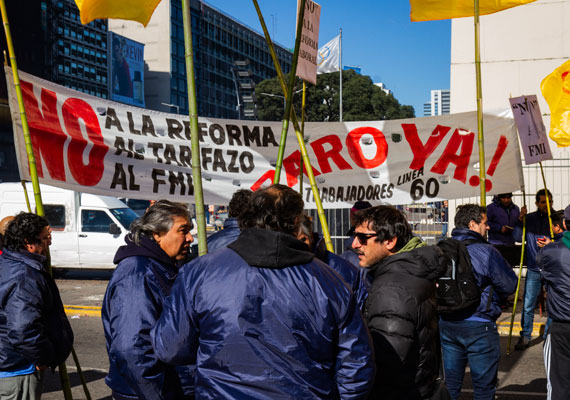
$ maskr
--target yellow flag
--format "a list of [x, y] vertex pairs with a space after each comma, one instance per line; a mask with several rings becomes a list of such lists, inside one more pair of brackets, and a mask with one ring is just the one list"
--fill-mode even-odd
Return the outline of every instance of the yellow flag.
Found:
[[541, 84], [541, 90], [543, 95], [549, 106], [551, 114], [550, 129], [549, 135], [551, 139], [557, 143], [559, 147], [565, 147], [570, 146], [570, 60], [564, 63], [550, 74], [544, 78]]
[[[474, 0], [410, 0], [411, 10], [411, 21], [421, 21], [436, 20], [465, 17], [474, 16]], [[503, 10], [532, 2], [537, 0], [479, 0], [479, 9], [480, 15], [491, 14]]]
[[75, 0], [75, 1], [80, 12], [81, 22], [86, 25], [96, 19], [105, 19], [109, 18], [116, 19], [133, 20], [141, 23], [146, 27], [152, 15], [160, 0]]

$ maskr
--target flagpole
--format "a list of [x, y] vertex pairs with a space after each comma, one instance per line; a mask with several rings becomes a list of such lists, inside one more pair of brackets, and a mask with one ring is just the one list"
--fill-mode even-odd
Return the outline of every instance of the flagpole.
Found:
[[482, 102], [481, 64], [480, 59], [480, 33], [479, 10], [479, 0], [474, 0], [474, 29], [475, 51], [476, 86], [477, 104], [478, 143], [479, 151], [479, 166], [480, 188], [480, 205], [484, 208], [486, 205], [486, 174], [485, 163], [484, 140], [483, 115]]
[[[327, 222], [319, 192], [316, 184], [316, 180], [310, 162], [305, 144], [303, 135], [299, 127], [299, 122], [294, 108], [292, 108], [290, 116], [294, 127], [304, 165], [307, 171], [307, 173], [317, 209], [320, 222], [327, 250], [334, 252], [334, 247], [333, 247]], [[269, 50], [278, 76], [279, 82], [282, 88], [284, 95], [288, 93], [286, 83], [275, 50], [262, 14], [258, 4], [257, 0], [252, 0], [260, 21]]]
[[[13, 77], [14, 85], [16, 93], [24, 138], [28, 160], [29, 167], [36, 207], [36, 214], [40, 216], [45, 216], [38, 177], [36, 165], [25, 108], [24, 105], [17, 64], [8, 19], [6, 7], [4, 0], [0, 0], [0, 10], [2, 17]], [[58, 365], [63, 394], [66, 400], [72, 399], [71, 386], [65, 362]], [[52, 274], [51, 267], [51, 262], [48, 265], [48, 271], [50, 275]]]
[[339, 94], [340, 98], [339, 107], [339, 121], [343, 123], [343, 100], [342, 91], [343, 87], [342, 82], [342, 28], [340, 28], [339, 47], [339, 78], [340, 76], [339, 85], [340, 89]]
[[195, 206], [196, 210], [196, 219], [198, 227], [198, 252], [200, 256], [207, 253], [206, 223], [204, 209], [204, 204], [200, 158], [198, 117], [194, 71], [193, 46], [192, 42], [190, 0], [182, 0], [182, 8], [184, 31], [185, 53], [187, 84], [187, 88], [191, 136], [191, 156]]
[[284, 155], [291, 111], [293, 100], [296, 72], [300, 47], [305, 9], [306, 0], [300, 0], [300, 7], [297, 19], [297, 23], [296, 38], [288, 88], [288, 93], [284, 93], [286, 105], [282, 122], [282, 129], [274, 177], [273, 183], [276, 184], [280, 182], [280, 178]]

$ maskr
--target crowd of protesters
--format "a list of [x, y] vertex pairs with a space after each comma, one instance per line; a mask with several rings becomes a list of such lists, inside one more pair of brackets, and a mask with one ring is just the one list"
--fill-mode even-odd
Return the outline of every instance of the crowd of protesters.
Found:
[[[501, 194], [486, 208], [471, 203], [458, 207], [451, 237], [462, 244], [478, 289], [475, 305], [446, 315], [438, 311], [438, 287], [451, 265], [450, 254], [415, 237], [404, 213], [396, 207], [357, 202], [351, 211], [350, 243], [341, 256], [329, 252], [304, 210], [303, 197], [285, 185], [275, 185], [256, 191], [238, 190], [230, 201], [223, 229], [208, 237], [208, 255], [192, 257], [192, 219], [186, 206], [166, 200], [155, 201], [131, 227], [124, 244], [115, 255], [116, 268], [106, 290], [102, 308], [102, 317], [110, 365], [106, 380], [114, 399], [234, 399], [257, 398], [271, 399], [326, 398], [357, 399], [459, 399], [466, 367], [470, 366], [475, 399], [494, 399], [500, 355], [496, 321], [509, 296], [515, 292], [517, 279], [509, 261], [521, 237], [523, 217], [527, 217], [526, 244], [527, 275], [521, 337], [515, 348], [523, 351], [529, 344], [534, 309], [543, 279], [548, 295], [549, 320], [544, 352], [550, 399], [561, 399], [570, 394], [568, 326], [570, 319], [570, 238], [570, 206], [562, 212], [550, 211], [555, 236], [551, 238], [545, 198], [550, 192], [539, 191], [536, 196], [537, 211], [529, 214], [512, 203], [512, 194]], [[55, 283], [46, 270], [46, 257], [51, 240], [51, 230], [46, 219], [26, 212], [1, 221], [0, 290], [0, 400], [41, 398], [43, 372], [65, 361], [74, 340]]]

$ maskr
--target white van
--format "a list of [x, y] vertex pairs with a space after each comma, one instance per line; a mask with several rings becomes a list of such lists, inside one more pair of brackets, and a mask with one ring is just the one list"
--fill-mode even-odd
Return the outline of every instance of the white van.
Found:
[[[118, 248], [124, 244], [124, 238], [128, 231], [130, 224], [138, 217], [136, 213], [116, 198], [76, 192], [46, 185], [40, 185], [45, 214], [52, 229], [52, 243], [50, 250], [52, 266], [58, 268], [83, 268], [106, 269], [114, 268], [113, 258]], [[10, 215], [14, 215], [22, 211], [28, 212], [23, 187], [20, 183], [0, 183], [0, 219]], [[27, 190], [33, 212], [35, 212], [35, 201], [31, 184], [27, 184]]]

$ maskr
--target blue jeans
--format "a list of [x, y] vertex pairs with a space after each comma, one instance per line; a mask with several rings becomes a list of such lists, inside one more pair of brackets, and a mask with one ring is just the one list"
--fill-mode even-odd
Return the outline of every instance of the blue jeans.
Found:
[[446, 321], [440, 320], [439, 324], [446, 384], [452, 399], [459, 399], [467, 363], [469, 363], [474, 391], [474, 400], [494, 399], [497, 381], [497, 376], [500, 354], [500, 345], [496, 322], [462, 321]]
[[521, 324], [522, 330], [520, 334], [523, 337], [530, 339], [533, 331], [534, 310], [536, 306], [537, 300], [541, 287], [541, 280], [540, 273], [532, 270], [527, 270], [525, 282], [525, 291], [523, 305], [523, 310], [521, 320]]

